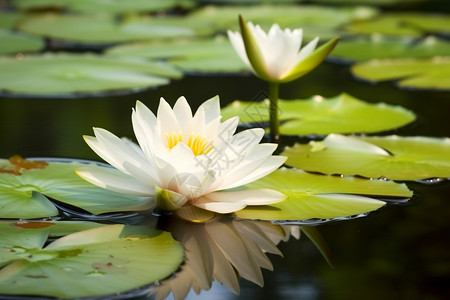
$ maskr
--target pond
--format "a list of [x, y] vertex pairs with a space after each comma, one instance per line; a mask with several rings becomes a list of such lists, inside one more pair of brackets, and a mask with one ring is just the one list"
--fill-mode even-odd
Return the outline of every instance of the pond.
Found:
[[[254, 221], [250, 212], [250, 218], [204, 214], [188, 211], [169, 214], [147, 210], [137, 214], [130, 212], [123, 213], [119, 205], [109, 213], [90, 214], [89, 205], [68, 203], [57, 197], [64, 194], [64, 186], [56, 187], [51, 201], [57, 205], [60, 218], [2, 216], [0, 235], [3, 242], [0, 257], [0, 299], [47, 299], [52, 297], [98, 299], [147, 299], [147, 292], [154, 290], [160, 298], [172, 290], [177, 298], [194, 286], [185, 299], [444, 299], [449, 297], [450, 262], [448, 230], [450, 184], [447, 175], [438, 180], [398, 180], [414, 192], [412, 198], [373, 193], [376, 199], [386, 200], [388, 204], [367, 214], [352, 214], [329, 220], [320, 217], [301, 219], [289, 222]], [[218, 95], [222, 108], [238, 99], [254, 103], [267, 97], [267, 83], [247, 71], [222, 73], [186, 71], [183, 77], [169, 79], [170, 83], [151, 88], [133, 87], [134, 91], [124, 88], [114, 92], [75, 95], [68, 92], [59, 92], [54, 95], [27, 92], [3, 92], [0, 98], [1, 158], [5, 160], [16, 155], [39, 161], [54, 161], [60, 159], [103, 162], [83, 139], [83, 135], [92, 135], [92, 127], [104, 128], [118, 136], [135, 139], [131, 118], [132, 110], [138, 99], [156, 113], [161, 96], [172, 106], [180, 96], [185, 96], [194, 112], [206, 100]], [[421, 136], [441, 139], [449, 136], [450, 88], [400, 88], [390, 79], [372, 83], [357, 78], [349, 65], [336, 63], [337, 59], [332, 56], [302, 78], [280, 85], [280, 99], [307, 99], [319, 95], [326, 99], [345, 93], [369, 103], [399, 106], [414, 113], [417, 120], [401, 127], [369, 132], [369, 136]], [[10, 264], [14, 260], [40, 267], [22, 277], [23, 285], [41, 285], [50, 273], [58, 278], [48, 290], [35, 288], [35, 294], [13, 292], [8, 286], [20, 271], [13, 271]], [[425, 1], [405, 6], [406, 0], [404, 4], [381, 7], [382, 12], [450, 12], [450, 5], [441, 1]], [[291, 146], [298, 142], [319, 141], [327, 135], [313, 132], [309, 135], [282, 135], [280, 144]], [[81, 256], [77, 251], [94, 254], [83, 259], [93, 271], [83, 280], [71, 276], [78, 267], [71, 258]], [[87, 46], [77, 47], [53, 42], [45, 48], [52, 51], [78, 53], [93, 50]], [[53, 189], [34, 178], [33, 185], [20, 188], [44, 193]], [[77, 295], [77, 290], [91, 285], [100, 292]], [[131, 281], [131, 288], [110, 294], [108, 290]], [[61, 267], [58, 272], [42, 262], [53, 259]], [[17, 85], [39, 86], [20, 72], [25, 80]], [[40, 177], [50, 182], [57, 179], [59, 172]], [[280, 119], [293, 112], [280, 106]], [[96, 282], [92, 280], [106, 275], [114, 279]], [[119, 249], [132, 249], [124, 259]], [[180, 9], [175, 12], [182, 14], [197, 7]], [[450, 154], [443, 155], [450, 170]], [[445, 40], [450, 36], [448, 30], [439, 36]], [[95, 198], [97, 191], [93, 191], [83, 196]], [[319, 171], [313, 170], [313, 175], [328, 177]], [[90, 233], [84, 236], [76, 233], [88, 229]], [[114, 81], [115, 75], [100, 74]], [[56, 238], [70, 233], [71, 239]], [[27, 222], [21, 219], [34, 219], [39, 223]], [[39, 247], [50, 247], [41, 253]], [[283, 182], [289, 183], [288, 177], [282, 177]], [[0, 193], [5, 193], [2, 180]], [[93, 225], [84, 221], [99, 221]], [[165, 234], [153, 229], [171, 232]], [[381, 170], [390, 166], [380, 165]]]

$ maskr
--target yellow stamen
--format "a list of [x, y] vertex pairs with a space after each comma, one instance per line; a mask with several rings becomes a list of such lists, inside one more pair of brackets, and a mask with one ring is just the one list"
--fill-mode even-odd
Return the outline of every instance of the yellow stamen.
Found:
[[[195, 156], [206, 154], [214, 147], [211, 144], [211, 140], [207, 140], [199, 135], [195, 135], [192, 132], [186, 144], [192, 151]], [[171, 149], [176, 146], [179, 142], [183, 142], [182, 136], [181, 132], [177, 133], [179, 134], [175, 133], [170, 134], [166, 133], [165, 134], [167, 141], [167, 148]]]

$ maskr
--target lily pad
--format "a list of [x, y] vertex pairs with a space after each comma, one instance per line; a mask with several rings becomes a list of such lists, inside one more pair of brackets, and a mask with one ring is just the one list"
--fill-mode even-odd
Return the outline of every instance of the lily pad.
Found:
[[407, 37], [401, 38], [391, 38], [375, 36], [371, 38], [361, 38], [349, 40], [341, 40], [330, 55], [329, 58], [334, 60], [353, 63], [351, 62], [374, 59], [393, 58], [418, 58], [425, 57], [442, 56], [450, 53], [450, 42], [431, 36], [424, 39], [419, 39]]
[[442, 34], [446, 35], [450, 34], [450, 19], [448, 15], [443, 14], [421, 13], [392, 13], [390, 14], [384, 14], [376, 18], [354, 23], [345, 27], [345, 30], [351, 33], [362, 34], [372, 34], [376, 33], [384, 35], [393, 35], [420, 36], [424, 34]]
[[382, 177], [394, 180], [416, 180], [434, 178], [450, 178], [450, 138], [444, 138], [387, 136], [389, 137], [349, 137], [333, 134], [318, 143], [314, 141], [307, 144], [297, 144], [292, 147], [288, 147], [282, 154], [288, 157], [286, 164], [309, 171], [319, 172], [327, 174], [359, 175], [370, 178], [377, 178]]
[[169, 63], [181, 69], [186, 72], [199, 72], [203, 73], [222, 72], [237, 72], [249, 69], [242, 61], [236, 53], [229, 40], [223, 37], [218, 37], [214, 39], [191, 40], [185, 39], [173, 40], [165, 42], [155, 42], [139, 43], [128, 45], [122, 45], [114, 47], [107, 51], [107, 55], [116, 56], [140, 57], [154, 59], [167, 59]]
[[337, 4], [352, 5], [374, 5], [378, 6], [397, 5], [405, 5], [418, 3], [423, 2], [428, 0], [312, 0], [312, 2], [317, 3], [333, 5]]
[[[320, 96], [315, 96], [308, 99], [294, 100], [280, 100], [278, 105], [280, 113], [280, 133], [286, 135], [309, 135], [313, 134], [322, 135], [330, 133], [340, 133], [373, 132], [389, 130], [405, 125], [413, 121], [415, 117], [413, 113], [401, 107], [388, 105], [383, 103], [375, 104], [369, 104], [355, 98], [345, 93], [331, 98], [324, 98]], [[234, 101], [222, 110], [222, 114], [225, 119], [238, 115], [242, 123], [256, 123], [263, 127], [269, 119], [269, 105], [268, 100], [261, 102], [248, 102]]]
[[17, 23], [24, 17], [24, 15], [17, 13], [7, 12], [0, 12], [0, 28], [5, 28], [10, 29], [14, 28]]
[[327, 39], [332, 38], [338, 35], [340, 26], [354, 20], [366, 19], [374, 16], [378, 14], [378, 10], [370, 7], [343, 7], [339, 8], [309, 5], [255, 5], [251, 6], [209, 6], [193, 11], [188, 17], [189, 20], [201, 19], [212, 23], [223, 30], [228, 29], [235, 30], [239, 30], [238, 17], [239, 14], [245, 17], [245, 19], [261, 26], [263, 29], [268, 30], [274, 22], [283, 27], [293, 28], [303, 28], [303, 34], [305, 39], [310, 40], [318, 36], [322, 39]]
[[163, 62], [152, 62], [141, 59], [132, 58], [109, 58], [98, 55], [86, 54], [50, 54], [26, 56], [19, 60], [6, 57], [0, 58], [0, 90], [12, 93], [28, 94], [41, 96], [48, 95], [55, 95], [69, 93], [80, 93], [93, 94], [107, 91], [134, 90], [169, 84], [169, 78], [179, 78], [183, 74], [179, 71]]
[[450, 56], [445, 56], [441, 57], [436, 57], [425, 59], [395, 59], [373, 60], [356, 64], [350, 69], [357, 78], [371, 82], [375, 82], [391, 80], [399, 80], [395, 83], [401, 88], [413, 89], [444, 90], [450, 90]]
[[353, 177], [343, 177], [313, 174], [297, 169], [280, 169], [257, 181], [249, 184], [248, 188], [267, 188], [279, 191], [287, 195], [287, 199], [277, 204], [262, 206], [248, 207], [235, 213], [237, 217], [249, 219], [305, 221], [311, 219], [328, 219], [346, 217], [366, 213], [378, 209], [387, 203], [376, 199], [391, 197], [408, 198], [412, 196], [412, 192], [403, 184], [398, 184], [392, 181], [376, 180], [371, 180]]
[[20, 174], [14, 171], [18, 169], [6, 160], [0, 158], [0, 207], [0, 218], [20, 218], [24, 219], [48, 217], [57, 215], [58, 211], [54, 205], [47, 197], [78, 207], [94, 214], [99, 214], [109, 212], [148, 210], [153, 206], [152, 199], [119, 194], [90, 184], [75, 174], [74, 170], [86, 165], [81, 163], [75, 163], [49, 162], [47, 166], [41, 166], [37, 168], [21, 169]]
[[2, 41], [0, 44], [0, 54], [5, 54], [21, 52], [37, 51], [42, 49], [44, 46], [44, 42], [41, 38], [21, 33], [17, 33], [12, 31], [6, 30], [0, 28], [0, 40]]
[[112, 15], [97, 14], [81, 15], [68, 15], [46, 14], [28, 18], [19, 24], [19, 29], [29, 33], [81, 44], [93, 44], [97, 45], [146, 40], [154, 39], [187, 37], [201, 35], [207, 35], [212, 33], [214, 29], [206, 22], [199, 20], [194, 20], [187, 22], [183, 17], [163, 17], [129, 16], [121, 19], [116, 18]]
[[0, 242], [0, 265], [4, 265], [0, 272], [0, 290], [3, 295], [27, 295], [63, 298], [75, 298], [111, 295], [136, 289], [167, 277], [175, 271], [183, 261], [183, 247], [171, 237], [170, 233], [143, 227], [120, 225], [108, 225], [71, 234], [56, 240], [48, 245], [43, 246], [49, 233], [45, 230], [27, 229], [12, 227], [4, 223], [0, 227], [0, 233], [3, 237]]
[[80, 12], [90, 12], [117, 13], [153, 12], [154, 11], [170, 9], [178, 6], [187, 7], [191, 7], [194, 5], [194, 1], [184, 0], [129, 0], [125, 1], [109, 0], [29, 0], [13, 0], [13, 5], [20, 9], [39, 9], [56, 8], [60, 9], [64, 8], [68, 10]]

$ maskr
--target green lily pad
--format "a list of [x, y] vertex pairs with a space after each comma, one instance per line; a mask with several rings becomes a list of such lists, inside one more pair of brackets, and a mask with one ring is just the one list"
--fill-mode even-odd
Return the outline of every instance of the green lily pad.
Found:
[[13, 0], [13, 5], [20, 9], [28, 10], [33, 9], [60, 8], [59, 9], [65, 8], [72, 11], [83, 12], [92, 12], [113, 13], [153, 12], [151, 11], [165, 10], [179, 6], [188, 8], [194, 5], [194, 1], [184, 0], [129, 0], [125, 1], [107, 0], [30, 0]]
[[0, 40], [2, 41], [0, 44], [0, 54], [5, 54], [21, 52], [37, 51], [41, 50], [44, 46], [44, 42], [41, 38], [25, 34], [13, 32], [14, 31], [5, 30], [0, 28]]
[[276, 190], [285, 194], [289, 198], [279, 203], [270, 205], [249, 207], [235, 213], [237, 217], [249, 219], [274, 220], [292, 220], [327, 219], [345, 217], [366, 213], [377, 209], [385, 205], [384, 201], [376, 200], [375, 198], [391, 197], [408, 198], [412, 196], [412, 192], [403, 184], [398, 184], [392, 181], [376, 180], [371, 180], [353, 177], [345, 177], [311, 174], [298, 169], [279, 169], [263, 178], [246, 186], [250, 188], [267, 188]]
[[388, 38], [375, 36], [371, 38], [361, 38], [349, 40], [341, 40], [330, 55], [329, 58], [340, 61], [349, 62], [351, 63], [357, 61], [388, 58], [417, 58], [437, 56], [442, 56], [450, 53], [450, 42], [431, 36], [420, 40], [408, 37], [400, 38]]
[[312, 0], [312, 2], [317, 3], [333, 5], [337, 4], [352, 5], [375, 5], [379, 6], [396, 5], [405, 5], [423, 2], [427, 0]]
[[420, 13], [392, 13], [390, 14], [384, 14], [376, 18], [354, 23], [345, 27], [345, 30], [351, 33], [362, 34], [372, 34], [376, 33], [384, 35], [393, 35], [420, 36], [424, 34], [450, 34], [450, 19], [448, 15], [442, 14]]
[[[383, 103], [375, 104], [369, 104], [355, 98], [345, 93], [331, 98], [324, 98], [320, 96], [315, 96], [308, 99], [296, 100], [280, 100], [278, 104], [280, 113], [279, 117], [280, 121], [280, 133], [286, 135], [306, 135], [315, 134], [322, 135], [330, 133], [340, 133], [373, 132], [389, 130], [405, 125], [413, 121], [415, 117], [413, 113], [401, 107], [388, 105]], [[248, 102], [234, 101], [229, 105], [222, 109], [222, 114], [225, 119], [238, 115], [242, 123], [255, 123], [260, 124], [269, 120], [269, 104], [267, 99], [263, 102]]]
[[136, 289], [167, 277], [175, 271], [183, 261], [183, 247], [171, 237], [170, 233], [143, 227], [120, 225], [108, 225], [71, 234], [57, 240], [44, 247], [48, 234], [47, 230], [26, 229], [13, 227], [3, 222], [0, 226], [0, 235], [7, 238], [0, 240], [0, 265], [4, 265], [0, 272], [0, 290], [2, 295], [27, 295], [63, 298], [75, 298], [111, 295]]
[[19, 60], [6, 57], [0, 58], [0, 90], [12, 93], [39, 95], [55, 95], [69, 93], [96, 93], [108, 91], [127, 90], [134, 90], [169, 84], [169, 78], [180, 78], [182, 73], [164, 62], [152, 62], [135, 58], [108, 58], [103, 56], [90, 54], [45, 54], [43, 55], [26, 56]]
[[24, 15], [17, 13], [7, 12], [9, 13], [1, 12], [0, 13], [0, 28], [10, 29], [14, 28], [17, 23], [24, 17]]
[[131, 16], [125, 17], [119, 20], [112, 15], [97, 14], [81, 15], [68, 15], [46, 14], [28, 18], [19, 24], [19, 29], [26, 32], [75, 43], [100, 45], [105, 44], [167, 38], [177, 38], [211, 34], [214, 29], [206, 22], [199, 20], [194, 20], [187, 22], [185, 18], [179, 17], [161, 17]]
[[173, 40], [165, 42], [157, 42], [139, 43], [128, 45], [122, 45], [114, 47], [107, 51], [107, 55], [120, 56], [140, 57], [154, 59], [166, 59], [171, 64], [181, 69], [186, 72], [236, 72], [248, 70], [248, 68], [242, 61], [236, 53], [229, 40], [223, 37], [218, 37], [214, 39], [191, 40], [185, 39]]
[[401, 137], [397, 136], [379, 137], [348, 137], [340, 135], [329, 135], [325, 140], [318, 142], [311, 142], [307, 144], [297, 144], [292, 147], [288, 147], [282, 154], [288, 157], [286, 164], [309, 171], [319, 172], [328, 174], [358, 175], [370, 178], [377, 178], [382, 177], [394, 180], [416, 180], [434, 178], [450, 178], [450, 138], [412, 137]]
[[9, 161], [0, 158], [0, 205], [2, 209], [0, 211], [0, 218], [20, 218], [24, 219], [48, 217], [57, 215], [58, 211], [48, 197], [70, 205], [78, 207], [94, 214], [99, 214], [108, 212], [129, 211], [145, 210], [150, 209], [153, 205], [151, 199], [120, 194], [92, 185], [75, 174], [74, 170], [86, 165], [74, 162], [70, 163], [54, 162], [49, 162], [47, 166], [25, 170], [19, 174], [12, 172], [13, 168]]
[[416, 89], [425, 89], [450, 90], [450, 56], [436, 57], [425, 59], [395, 59], [373, 60], [356, 64], [350, 69], [357, 78], [371, 82], [375, 82], [391, 80], [399, 80], [395, 83], [401, 88]]
[[339, 34], [339, 27], [354, 20], [366, 19], [374, 16], [378, 14], [378, 10], [370, 7], [340, 7], [342, 8], [308, 5], [251, 5], [247, 6], [209, 6], [193, 11], [188, 17], [188, 19], [200, 19], [214, 24], [223, 30], [227, 29], [239, 31], [238, 14], [242, 15], [246, 20], [259, 25], [267, 31], [275, 22], [283, 28], [287, 27], [292, 29], [297, 28], [303, 28], [303, 35], [305, 39], [310, 40], [318, 36], [322, 39], [327, 39], [332, 38]]

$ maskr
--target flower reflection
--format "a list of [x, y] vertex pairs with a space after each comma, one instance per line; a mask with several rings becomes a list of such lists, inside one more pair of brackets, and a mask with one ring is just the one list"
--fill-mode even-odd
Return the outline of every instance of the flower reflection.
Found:
[[165, 229], [171, 231], [175, 239], [182, 243], [185, 249], [185, 262], [180, 271], [171, 278], [164, 281], [152, 290], [152, 294], [156, 294], [156, 299], [162, 299], [166, 297], [172, 292], [174, 299], [184, 299], [192, 287], [197, 294], [204, 290], [210, 290], [213, 281], [223, 284], [233, 292], [239, 295], [239, 280], [240, 276], [258, 285], [263, 287], [263, 277], [261, 269], [273, 270], [273, 266], [266, 254], [267, 253], [282, 255], [276, 245], [281, 241], [286, 241], [292, 236], [298, 239], [300, 235], [300, 226], [277, 225], [269, 222], [238, 219], [219, 215], [192, 207], [179, 209], [169, 220]]

